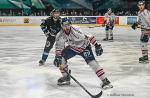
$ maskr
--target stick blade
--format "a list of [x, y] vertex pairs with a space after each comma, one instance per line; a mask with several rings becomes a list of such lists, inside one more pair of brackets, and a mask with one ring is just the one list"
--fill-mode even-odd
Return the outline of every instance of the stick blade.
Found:
[[100, 93], [92, 97], [95, 98], [100, 98], [102, 96], [103, 92], [101, 91]]

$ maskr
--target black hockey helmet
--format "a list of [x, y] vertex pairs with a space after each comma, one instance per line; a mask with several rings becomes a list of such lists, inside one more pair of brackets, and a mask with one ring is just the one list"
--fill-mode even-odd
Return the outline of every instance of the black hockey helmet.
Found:
[[60, 13], [60, 10], [56, 9], [53, 9], [50, 13], [50, 14], [52, 17], [55, 12], [58, 13], [56, 12]]
[[145, 5], [145, 1], [139, 1], [138, 3], [138, 7], [140, 5]]
[[58, 9], [54, 9], [52, 10], [53, 14], [55, 12], [60, 12], [60, 10]]
[[56, 9], [53, 9], [50, 14], [53, 18], [55, 20], [59, 19], [59, 16], [61, 15], [59, 15], [55, 16], [55, 13], [59, 13], [60, 14], [60, 10]]

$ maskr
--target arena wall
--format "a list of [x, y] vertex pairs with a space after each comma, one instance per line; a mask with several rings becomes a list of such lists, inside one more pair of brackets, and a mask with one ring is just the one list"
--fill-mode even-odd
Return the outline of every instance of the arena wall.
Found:
[[[39, 26], [43, 19], [45, 19], [49, 16], [0, 16], [0, 26]], [[102, 24], [104, 20], [104, 16], [66, 16], [71, 19], [71, 20], [74, 25], [85, 26], [100, 26]], [[115, 21], [115, 25], [120, 26], [127, 26], [136, 22], [137, 22], [137, 16], [116, 16]], [[62, 18], [64, 17], [63, 15]]]

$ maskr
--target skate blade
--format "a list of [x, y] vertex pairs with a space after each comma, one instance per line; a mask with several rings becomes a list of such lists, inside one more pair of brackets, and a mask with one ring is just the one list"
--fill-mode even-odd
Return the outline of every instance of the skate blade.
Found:
[[39, 64], [39, 66], [43, 66], [45, 64]]
[[110, 41], [108, 40], [101, 40], [104, 41]]
[[110, 42], [114, 42], [114, 40], [107, 40]]
[[145, 61], [139, 61], [139, 63], [141, 63], [145, 64], [149, 63], [149, 60]]
[[113, 88], [113, 85], [107, 85], [101, 89], [106, 90]]
[[68, 82], [58, 83], [56, 84], [60, 86], [66, 85], [70, 85], [71, 84], [70, 81], [66, 81]]

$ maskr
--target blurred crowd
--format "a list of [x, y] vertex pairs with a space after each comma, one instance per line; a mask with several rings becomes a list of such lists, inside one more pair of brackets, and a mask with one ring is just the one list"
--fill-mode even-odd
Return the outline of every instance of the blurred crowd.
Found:
[[[6, 9], [4, 10], [0, 10], [0, 16], [46, 16], [50, 15], [50, 11], [51, 13], [50, 9], [49, 11], [43, 10], [39, 10], [28, 12], [27, 11], [25, 12], [24, 10], [12, 9], [14, 10], [10, 9]], [[107, 10], [97, 11], [93, 11], [85, 9], [65, 9], [61, 10], [61, 15], [64, 16], [101, 16], [105, 14]], [[138, 12], [139, 11], [134, 11], [125, 10], [121, 11], [114, 11], [115, 15], [120, 16], [136, 16]]]

